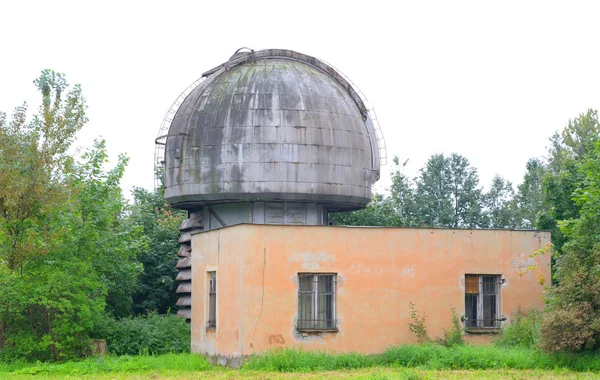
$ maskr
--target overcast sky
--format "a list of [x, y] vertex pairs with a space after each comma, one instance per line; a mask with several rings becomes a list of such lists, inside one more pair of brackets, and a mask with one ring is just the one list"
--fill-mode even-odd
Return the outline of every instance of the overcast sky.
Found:
[[[366, 96], [375, 109], [386, 140], [388, 157], [399, 156], [402, 161], [410, 159], [404, 173], [414, 177], [431, 154], [456, 152], [466, 156], [479, 172], [482, 185], [488, 185], [495, 173], [519, 184], [528, 158], [544, 155], [551, 135], [588, 108], [600, 109], [600, 2], [566, 1], [417, 1], [409, 2], [387, 1], [227, 1], [102, 2], [16, 1], [0, 2], [0, 109], [8, 113], [24, 101], [40, 104], [32, 82], [45, 67], [66, 73], [69, 83], [81, 83], [88, 105], [89, 124], [81, 131], [77, 145], [88, 148], [95, 137], [105, 137], [112, 158], [126, 152], [131, 160], [122, 185], [127, 192], [133, 186], [153, 188], [154, 141], [166, 111], [178, 95], [205, 71], [226, 61], [239, 47], [292, 49], [327, 61], [348, 76]], [[390, 158], [377, 188], [389, 187]]]

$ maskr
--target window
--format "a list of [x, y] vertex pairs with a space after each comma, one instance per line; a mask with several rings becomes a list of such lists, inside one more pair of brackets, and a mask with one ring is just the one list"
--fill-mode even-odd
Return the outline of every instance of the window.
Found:
[[207, 328], [216, 328], [216, 301], [217, 289], [216, 276], [216, 272], [208, 272], [209, 283], [208, 290], [208, 313]]
[[500, 287], [502, 283], [501, 276], [497, 275], [485, 275], [465, 274], [465, 318], [466, 327], [473, 329], [499, 328], [502, 320], [499, 315], [500, 307]]
[[299, 276], [298, 299], [298, 311], [297, 330], [336, 330], [335, 308], [336, 288], [336, 274], [315, 274], [301, 273]]

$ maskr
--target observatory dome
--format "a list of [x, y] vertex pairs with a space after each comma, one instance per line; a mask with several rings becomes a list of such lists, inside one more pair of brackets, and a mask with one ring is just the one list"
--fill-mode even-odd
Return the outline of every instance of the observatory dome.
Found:
[[174, 207], [192, 209], [205, 204], [257, 201], [315, 202], [325, 205], [331, 210], [349, 210], [361, 208], [371, 199], [371, 185], [379, 179], [379, 148], [374, 128], [365, 105], [350, 83], [338, 72], [320, 60], [293, 51], [272, 49], [237, 53], [227, 62], [203, 74], [204, 80], [199, 83], [180, 104], [171, 122], [165, 144], [165, 197]]

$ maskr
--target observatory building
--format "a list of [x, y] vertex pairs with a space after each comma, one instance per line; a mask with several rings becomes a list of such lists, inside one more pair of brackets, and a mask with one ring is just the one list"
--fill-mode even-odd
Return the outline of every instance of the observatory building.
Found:
[[407, 326], [410, 321], [410, 301], [427, 315], [431, 335], [441, 335], [451, 324], [450, 311], [453, 307], [463, 316], [473, 341], [485, 341], [519, 308], [543, 307], [542, 291], [536, 276], [550, 277], [548, 255], [529, 256], [550, 242], [550, 233], [537, 231], [463, 230], [329, 226], [328, 213], [361, 209], [371, 200], [371, 187], [380, 177], [380, 162], [386, 157], [382, 135], [363, 97], [347, 78], [322, 60], [292, 51], [275, 49], [256, 51], [241, 48], [226, 62], [206, 72], [178, 98], [166, 116], [157, 139], [157, 156], [163, 159], [165, 196], [172, 207], [187, 210], [188, 218], [181, 226], [178, 274], [179, 315], [192, 322], [192, 351], [216, 356], [226, 361], [275, 347], [285, 346], [370, 353], [380, 352], [391, 345], [415, 341]]

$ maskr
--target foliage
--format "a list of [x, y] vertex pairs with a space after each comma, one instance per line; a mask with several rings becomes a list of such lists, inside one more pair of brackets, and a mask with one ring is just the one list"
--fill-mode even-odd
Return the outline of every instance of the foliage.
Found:
[[598, 322], [589, 303], [577, 303], [568, 310], [564, 308], [553, 308], [545, 312], [543, 316], [541, 328], [541, 346], [545, 351], [552, 352], [571, 351], [569, 352], [588, 351], [595, 349], [598, 345]]
[[483, 204], [488, 220], [487, 227], [491, 228], [504, 229], [518, 228], [522, 223], [518, 214], [518, 209], [516, 205], [514, 190], [511, 182], [507, 181], [497, 174], [493, 179], [489, 190], [483, 196]]
[[22, 273], [6, 271], [2, 274], [2, 291], [0, 291], [0, 320], [3, 325], [3, 348], [0, 352], [0, 356], [5, 360], [14, 360], [18, 358], [27, 358], [31, 360], [64, 360], [86, 356], [89, 352], [89, 334], [93, 328], [99, 314], [104, 308], [104, 290], [98, 278], [94, 273], [89, 263], [72, 261], [65, 257], [69, 252], [58, 252], [30, 261]]
[[72, 159], [67, 153], [76, 133], [87, 120], [85, 113], [86, 105], [81, 93], [81, 88], [77, 85], [70, 89], [63, 75], [50, 70], [44, 70], [40, 77], [33, 82], [42, 95], [42, 105], [32, 121], [27, 120], [28, 105], [24, 104], [16, 108], [11, 120], [7, 122], [5, 113], [0, 114], [0, 194], [0, 263], [10, 271], [22, 270], [28, 262], [49, 253], [68, 230], [52, 222], [64, 211], [64, 206], [70, 197], [69, 177], [72, 167]]
[[126, 156], [120, 156], [114, 168], [105, 170], [108, 157], [104, 141], [98, 141], [77, 160], [67, 153], [76, 133], [86, 121], [84, 100], [79, 86], [69, 87], [63, 74], [45, 69], [35, 83], [42, 95], [42, 105], [31, 121], [27, 121], [27, 106], [18, 107], [9, 122], [4, 114], [0, 114], [0, 150], [4, 153], [0, 158], [0, 354], [7, 359], [26, 358], [30, 360], [65, 360], [86, 356], [90, 351], [90, 335], [97, 329], [106, 308], [112, 315], [122, 316], [131, 314], [132, 295], [135, 290], [141, 268], [135, 257], [141, 248], [140, 229], [125, 218], [126, 202], [121, 193], [120, 182], [127, 163]]
[[0, 119], [0, 148], [4, 154], [0, 158], [0, 261], [1, 286], [0, 291], [0, 348], [4, 357], [25, 357], [42, 360], [63, 360], [85, 355], [89, 350], [89, 335], [98, 312], [105, 307], [105, 291], [101, 279], [89, 261], [78, 260], [75, 254], [77, 235], [74, 230], [74, 218], [77, 190], [73, 183], [78, 171], [72, 159], [67, 153], [76, 133], [86, 121], [84, 100], [79, 85], [70, 89], [63, 75], [50, 70], [45, 70], [34, 82], [42, 96], [42, 105], [31, 121], [27, 121], [27, 106], [17, 107], [11, 121], [7, 122], [4, 114]]
[[418, 216], [418, 207], [415, 196], [416, 196], [414, 182], [401, 172], [407, 164], [408, 160], [404, 161], [401, 166], [398, 157], [394, 157], [393, 161], [395, 166], [391, 176], [392, 184], [389, 199], [391, 202], [394, 209], [395, 213], [400, 220], [400, 225], [409, 227], [418, 225], [419, 221]]
[[482, 191], [478, 186], [479, 179], [476, 169], [472, 167], [467, 159], [460, 155], [454, 153], [447, 157], [442, 154], [435, 154], [431, 156], [416, 181], [416, 202], [418, 206], [418, 215], [422, 225], [432, 227], [463, 228], [472, 228], [481, 227], [485, 222], [482, 215]]
[[461, 323], [460, 318], [456, 312], [456, 310], [453, 306], [451, 309], [451, 314], [452, 326], [448, 329], [444, 331], [444, 338], [442, 342], [441, 342], [444, 346], [451, 347], [459, 345], [464, 345], [465, 341], [463, 335], [463, 328]]
[[136, 289], [138, 277], [143, 267], [136, 261], [136, 255], [144, 246], [140, 228], [123, 217], [127, 206], [121, 191], [120, 184], [128, 159], [121, 154], [114, 168], [105, 172], [104, 167], [108, 160], [105, 141], [96, 140], [93, 148], [84, 153], [75, 173], [73, 183], [76, 193], [74, 203], [76, 208], [73, 213], [77, 219], [72, 228], [75, 235], [76, 249], [73, 254], [76, 259], [89, 261], [100, 278], [107, 291], [106, 299], [108, 310], [117, 317], [123, 317], [131, 314], [132, 296]]
[[503, 327], [502, 331], [498, 338], [494, 341], [494, 345], [501, 347], [516, 347], [533, 348], [537, 347], [540, 337], [541, 312], [536, 310], [532, 310], [525, 314], [521, 313], [520, 311], [514, 314], [511, 323]]
[[163, 192], [159, 190], [149, 191], [139, 188], [133, 189], [134, 203], [130, 209], [129, 220], [141, 230], [141, 238], [145, 243], [143, 248], [138, 252], [137, 259], [143, 266], [144, 270], [140, 277], [140, 284], [133, 298], [133, 311], [139, 314], [143, 314], [153, 310], [163, 314], [176, 309], [176, 290], [177, 284], [175, 280], [177, 273], [176, 267], [177, 259], [176, 253], [179, 247], [178, 242], [179, 233], [178, 228], [184, 219], [184, 215], [169, 207], [164, 198]]
[[536, 227], [536, 223], [540, 214], [543, 210], [543, 191], [542, 184], [546, 169], [542, 161], [534, 158], [529, 160], [526, 164], [526, 172], [524, 176], [523, 181], [517, 188], [517, 193], [514, 198], [516, 207], [518, 211], [518, 218], [520, 222], [520, 227], [531, 229]]
[[402, 221], [396, 213], [392, 203], [389, 198], [379, 194], [374, 194], [369, 204], [363, 209], [351, 212], [341, 212], [329, 214], [329, 219], [336, 225], [361, 226], [402, 226]]
[[131, 318], [125, 318], [117, 321], [108, 318], [100, 330], [95, 333], [107, 340], [108, 349], [111, 354], [118, 355], [156, 354], [189, 352], [190, 344], [190, 325], [184, 320], [173, 315], [160, 315], [153, 313], [146, 316], [139, 316]]
[[425, 326], [425, 316], [418, 311], [413, 303], [409, 302], [410, 311], [410, 315], [413, 322], [408, 324], [410, 332], [416, 335], [418, 343], [422, 343], [430, 341], [427, 330]]
[[548, 197], [551, 206], [550, 217], [560, 229], [562, 247], [558, 246], [559, 254], [555, 259], [555, 278], [557, 283], [550, 289], [549, 305], [542, 318], [541, 333], [541, 346], [548, 351], [574, 351], [593, 350], [600, 347], [600, 270], [600, 143], [598, 122], [596, 113], [591, 111], [571, 123], [563, 133], [563, 140], [555, 143], [556, 156], [560, 158], [560, 166], [556, 163], [545, 184], [548, 188], [548, 192], [555, 191], [554, 197]]

